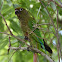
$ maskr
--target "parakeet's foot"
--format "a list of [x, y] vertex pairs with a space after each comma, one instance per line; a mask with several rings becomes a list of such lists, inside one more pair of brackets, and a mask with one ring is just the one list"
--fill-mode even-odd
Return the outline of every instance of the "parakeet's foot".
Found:
[[24, 39], [27, 40], [29, 39], [26, 35]]
[[29, 41], [30, 42], [31, 42], [29, 38], [28, 38], [26, 35], [24, 39]]
[[27, 47], [27, 51], [30, 51], [29, 48], [30, 47]]
[[29, 48], [33, 46], [29, 46], [28, 48], [27, 46], [27, 51], [31, 51], [30, 50]]

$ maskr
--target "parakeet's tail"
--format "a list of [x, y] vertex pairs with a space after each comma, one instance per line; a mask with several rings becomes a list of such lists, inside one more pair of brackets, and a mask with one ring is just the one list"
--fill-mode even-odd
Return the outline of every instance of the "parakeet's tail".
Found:
[[[44, 46], [47, 51], [52, 54], [52, 49], [48, 46], [44, 40], [43, 38], [44, 44]], [[42, 49], [42, 46], [41, 47]]]

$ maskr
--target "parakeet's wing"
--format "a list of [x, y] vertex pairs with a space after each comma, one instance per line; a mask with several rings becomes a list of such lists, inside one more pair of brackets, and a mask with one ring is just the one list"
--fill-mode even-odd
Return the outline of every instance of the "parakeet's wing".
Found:
[[29, 36], [37, 42], [41, 44], [42, 48], [44, 48], [44, 44], [43, 39], [40, 38], [42, 38], [40, 32], [38, 28], [33, 27], [34, 25], [35, 23], [36, 25], [36, 21], [31, 17], [28, 22], [28, 25], [32, 32], [33, 30], [33, 33], [29, 34], [31, 35]]

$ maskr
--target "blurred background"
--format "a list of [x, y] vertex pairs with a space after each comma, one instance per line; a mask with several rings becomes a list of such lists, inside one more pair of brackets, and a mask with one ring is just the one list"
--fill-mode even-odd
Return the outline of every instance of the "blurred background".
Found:
[[[62, 53], [62, 3], [61, 3], [62, 1], [60, 0], [54, 0], [56, 1], [50, 0], [41, 0], [43, 4], [41, 4], [40, 0], [0, 0], [0, 14], [1, 12], [0, 17], [0, 62], [33, 62], [33, 52], [25, 50], [24, 51], [20, 50], [10, 50], [9, 55], [8, 52], [9, 45], [8, 47], [9, 43], [9, 36], [10, 36], [11, 46], [14, 47], [19, 47], [19, 44], [21, 43], [21, 46], [26, 47], [26, 45], [21, 42], [19, 42], [17, 39], [9, 35], [7, 35], [7, 33], [9, 34], [9, 32], [6, 25], [5, 24], [5, 23], [1, 15], [2, 14], [6, 21], [10, 29], [15, 36], [18, 36], [22, 38], [23, 39], [24, 37], [21, 29], [20, 28], [19, 20], [18, 19], [16, 15], [15, 14], [15, 8], [20, 7], [22, 7], [28, 10], [31, 14], [36, 20], [37, 24], [36, 28], [37, 27], [39, 28], [42, 35], [42, 38], [44, 38], [46, 43], [50, 46], [53, 52], [52, 57], [52, 59], [56, 62], [58, 62], [59, 60], [60, 59], [60, 62], [61, 62], [62, 55], [61, 51]], [[38, 62], [49, 62], [47, 59], [39, 54], [38, 55]], [[56, 31], [58, 28], [58, 33], [56, 33], [55, 29], [51, 21], [51, 19], [52, 17], [53, 21], [53, 22], [56, 28]], [[55, 34], [58, 34], [59, 41], [57, 38], [57, 35]], [[51, 56], [50, 55], [47, 51], [47, 55]], [[58, 49], [57, 45], [58, 46], [59, 44], [59, 51]], [[59, 53], [59, 59], [58, 58], [58, 51]], [[43, 5], [44, 3], [44, 7]], [[47, 7], [47, 11], [46, 9]], [[51, 16], [51, 18], [49, 17]]]

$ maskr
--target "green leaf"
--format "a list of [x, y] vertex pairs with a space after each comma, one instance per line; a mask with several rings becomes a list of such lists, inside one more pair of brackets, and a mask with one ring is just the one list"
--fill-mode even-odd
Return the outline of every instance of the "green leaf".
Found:
[[4, 49], [4, 48], [7, 44], [9, 40], [8, 37], [4, 37], [6, 38], [0, 39], [0, 50], [3, 49]]
[[21, 33], [21, 30], [20, 25], [19, 25], [14, 21], [12, 19], [8, 20], [10, 21], [10, 26], [13, 30], [14, 31], [17, 33]]
[[62, 9], [61, 10], [60, 8], [59, 13], [62, 17]]
[[52, 2], [50, 3], [53, 10], [55, 11], [56, 9], [56, 7], [55, 3]]
[[0, 17], [0, 32], [3, 32], [4, 30], [4, 25], [2, 21], [2, 17]]
[[1, 4], [3, 4], [3, 0], [0, 0], [0, 12], [1, 10], [3, 5]]

